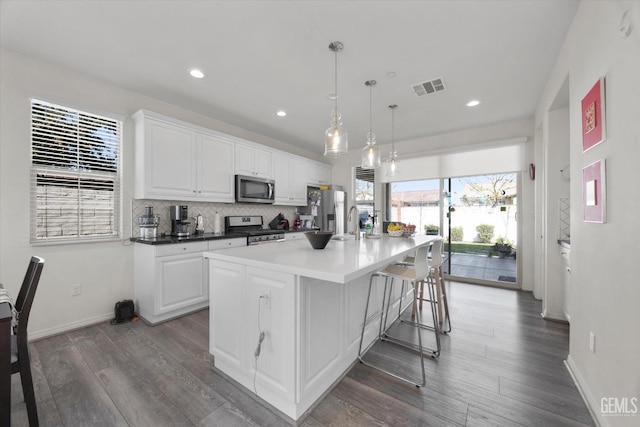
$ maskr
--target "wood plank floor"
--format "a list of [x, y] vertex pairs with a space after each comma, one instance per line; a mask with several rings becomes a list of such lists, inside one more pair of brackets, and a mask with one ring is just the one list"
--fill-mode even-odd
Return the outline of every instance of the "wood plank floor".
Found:
[[[317, 406], [301, 425], [308, 427], [329, 426], [572, 426], [594, 425], [591, 418], [563, 363], [568, 351], [568, 325], [546, 321], [540, 317], [541, 305], [530, 293], [458, 283], [447, 283], [453, 327], [452, 334], [442, 336], [442, 353], [439, 359], [426, 359], [427, 386], [419, 389], [358, 363]], [[30, 343], [40, 422], [42, 426], [280, 426], [288, 424], [278, 414], [255, 400], [251, 393], [236, 386], [212, 370], [213, 358], [208, 352], [208, 314], [206, 310], [153, 327], [137, 322], [114, 326], [105, 323]], [[419, 360], [414, 353], [389, 343], [377, 343], [366, 358], [410, 375], [419, 375]], [[12, 426], [28, 425], [18, 374], [12, 377]]]

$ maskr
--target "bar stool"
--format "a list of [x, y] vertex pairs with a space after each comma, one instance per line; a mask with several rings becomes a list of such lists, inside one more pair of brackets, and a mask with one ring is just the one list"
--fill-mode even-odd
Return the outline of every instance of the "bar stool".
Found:
[[[417, 387], [425, 386], [426, 382], [426, 376], [424, 366], [424, 356], [425, 349], [422, 343], [422, 337], [420, 331], [420, 313], [416, 313], [417, 322], [413, 324], [416, 328], [418, 341], [417, 345], [411, 342], [389, 335], [387, 323], [393, 290], [394, 278], [403, 281], [402, 290], [405, 282], [411, 283], [413, 288], [414, 300], [418, 299], [418, 283], [425, 280], [429, 272], [427, 261], [429, 246], [422, 246], [417, 249], [415, 259], [418, 260], [413, 266], [393, 264], [380, 271], [371, 274], [359, 349], [358, 357], [361, 363], [401, 380], [413, 384]], [[421, 383], [394, 373], [381, 367], [365, 361], [363, 357], [378, 340], [387, 341], [418, 351], [420, 358], [422, 376]], [[379, 328], [377, 338], [363, 351], [364, 336], [369, 310], [369, 306], [374, 280], [379, 277], [385, 279], [384, 285]], [[433, 320], [437, 321], [437, 314], [434, 306], [432, 312]], [[439, 338], [436, 332], [436, 337], [439, 343]]]
[[[426, 281], [419, 284], [419, 295], [412, 310], [412, 315], [415, 315], [416, 309], [422, 310], [424, 300], [437, 305], [438, 321], [438, 329], [443, 333], [448, 333], [452, 331], [443, 269], [444, 259], [443, 246], [444, 240], [440, 235], [432, 244], [429, 256], [427, 260], [429, 269], [429, 273]], [[399, 264], [411, 265], [415, 262], [415, 258], [411, 257], [407, 257]], [[424, 287], [426, 284], [429, 288], [429, 297], [425, 299], [424, 292]], [[421, 325], [427, 329], [432, 329], [429, 325]], [[434, 301], [432, 294], [436, 297]]]

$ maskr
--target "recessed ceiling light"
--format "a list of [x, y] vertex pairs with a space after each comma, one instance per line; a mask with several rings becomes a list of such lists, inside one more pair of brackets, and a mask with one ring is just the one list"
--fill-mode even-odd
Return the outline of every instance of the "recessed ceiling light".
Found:
[[390, 71], [386, 73], [386, 75], [388, 78], [392, 78], [396, 77], [396, 73], [394, 71]]
[[288, 114], [285, 111], [281, 110], [279, 111], [277, 111], [276, 115], [280, 117], [284, 117]]
[[204, 77], [204, 73], [200, 70], [198, 69], [193, 69], [189, 72], [192, 77], [200, 79]]
[[468, 107], [474, 107], [480, 104], [480, 101], [478, 100], [471, 100], [465, 105]]

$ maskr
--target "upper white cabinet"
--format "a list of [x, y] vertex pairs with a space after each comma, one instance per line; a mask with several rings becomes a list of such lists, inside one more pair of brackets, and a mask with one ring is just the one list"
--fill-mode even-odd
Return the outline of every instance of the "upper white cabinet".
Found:
[[309, 165], [305, 162], [296, 158], [278, 154], [272, 154], [273, 172], [273, 176], [275, 183], [275, 204], [280, 205], [284, 205], [301, 206], [306, 205], [306, 189], [307, 183], [305, 179]]
[[236, 174], [266, 178], [271, 178], [271, 151], [253, 146], [237, 143], [236, 146], [236, 155], [235, 170]]
[[135, 136], [135, 185], [134, 198], [174, 200], [192, 200], [218, 202], [234, 202], [234, 142], [214, 133], [172, 120], [146, 111], [141, 110], [132, 115], [136, 125]]
[[235, 199], [235, 174], [275, 180], [275, 204], [297, 206], [306, 205], [306, 185], [331, 185], [331, 166], [265, 147], [234, 137], [145, 110], [138, 110], [132, 117], [135, 123], [135, 172], [134, 199], [150, 199], [233, 203]]
[[331, 165], [322, 165], [314, 163], [310, 163], [306, 165], [307, 169], [306, 173], [307, 177], [307, 183], [313, 185], [331, 185]]
[[205, 201], [232, 202], [235, 200], [234, 189], [234, 176], [233, 169], [234, 149], [235, 143], [222, 138], [203, 134], [198, 134], [198, 148], [196, 162], [196, 168], [199, 172], [197, 179], [198, 184], [197, 188], [199, 200]]

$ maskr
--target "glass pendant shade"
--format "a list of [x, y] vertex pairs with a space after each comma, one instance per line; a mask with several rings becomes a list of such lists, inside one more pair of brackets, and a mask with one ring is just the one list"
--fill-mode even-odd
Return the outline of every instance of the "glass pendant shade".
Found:
[[341, 117], [335, 109], [332, 114], [331, 124], [325, 133], [325, 150], [324, 155], [330, 157], [339, 157], [347, 154], [348, 150], [348, 134], [342, 127]]
[[376, 85], [376, 80], [370, 80], [364, 83], [370, 90], [370, 128], [367, 134], [366, 146], [363, 148], [362, 155], [362, 160], [361, 167], [364, 169], [375, 169], [381, 165], [379, 149], [376, 145], [376, 136], [372, 129], [372, 100], [371, 91], [372, 87]]
[[363, 149], [362, 154], [362, 163], [361, 167], [364, 169], [375, 169], [381, 165], [380, 154], [378, 147], [375, 145], [376, 141], [374, 133], [370, 131], [367, 135], [367, 140], [366, 145]]
[[387, 175], [390, 176], [394, 176], [398, 175], [399, 171], [399, 169], [397, 159], [397, 154], [395, 150], [391, 150], [389, 158], [387, 161]]
[[329, 45], [329, 49], [335, 53], [335, 91], [334, 95], [335, 99], [335, 107], [331, 119], [330, 126], [325, 133], [325, 148], [324, 155], [328, 157], [338, 157], [348, 155], [348, 134], [342, 127], [341, 117], [338, 111], [338, 93], [337, 62], [337, 53], [343, 49], [343, 44], [338, 41], [334, 41]]
[[392, 147], [389, 156], [389, 158], [386, 163], [386, 170], [387, 176], [393, 177], [399, 175], [399, 168], [397, 158], [397, 152], [395, 148], [395, 108], [397, 108], [397, 105], [390, 105], [389, 107], [392, 112]]

